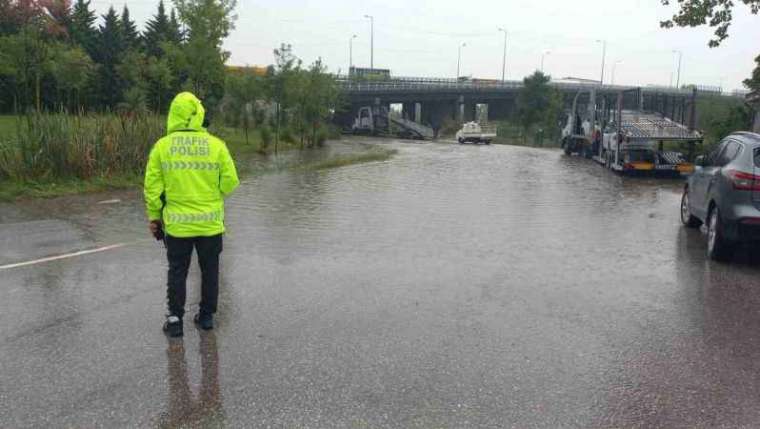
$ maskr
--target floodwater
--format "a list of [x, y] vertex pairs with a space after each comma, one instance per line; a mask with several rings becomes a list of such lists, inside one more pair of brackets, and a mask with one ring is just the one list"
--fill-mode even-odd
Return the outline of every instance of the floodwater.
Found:
[[[163, 247], [148, 237], [137, 191], [0, 205], [0, 265], [115, 244], [124, 246], [96, 253], [0, 270], [0, 427], [310, 427], [314, 428], [447, 427], [754, 427], [760, 422], [760, 271], [753, 253], [744, 249], [730, 265], [707, 261], [703, 234], [681, 227], [678, 218], [681, 181], [621, 178], [583, 159], [564, 157], [559, 151], [505, 146], [471, 146], [369, 140], [400, 150], [392, 160], [320, 171], [291, 171], [249, 177], [227, 204], [228, 212], [217, 330], [201, 334], [186, 319], [184, 339], [168, 341], [163, 334], [165, 263]], [[189, 315], [198, 301], [198, 271], [190, 273]]]

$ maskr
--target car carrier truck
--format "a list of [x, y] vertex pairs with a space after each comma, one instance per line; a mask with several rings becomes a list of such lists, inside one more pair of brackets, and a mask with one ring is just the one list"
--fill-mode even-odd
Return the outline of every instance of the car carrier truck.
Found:
[[[595, 87], [590, 89], [579, 91], [567, 116], [566, 124], [562, 131], [562, 147], [567, 155], [576, 154], [590, 158], [612, 170], [623, 173], [653, 173], [688, 174], [694, 171], [694, 166], [690, 161], [694, 154], [694, 147], [703, 141], [701, 133], [660, 113], [644, 111], [640, 89], [620, 91], [615, 104], [606, 97], [598, 104]], [[624, 109], [624, 100], [626, 96], [634, 98], [637, 109]], [[578, 108], [581, 97], [586, 101], [586, 109]], [[679, 150], [666, 149], [666, 145], [671, 146], [677, 145]], [[687, 153], [683, 153], [680, 149], [685, 149]]]

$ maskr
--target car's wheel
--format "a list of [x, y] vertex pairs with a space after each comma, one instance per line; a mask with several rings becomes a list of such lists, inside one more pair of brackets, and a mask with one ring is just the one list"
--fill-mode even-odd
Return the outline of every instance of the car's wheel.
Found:
[[464, 144], [464, 140], [462, 138], [458, 138], [459, 145], [460, 144]]
[[730, 258], [732, 251], [731, 243], [726, 240], [723, 234], [723, 228], [719, 208], [716, 206], [711, 209], [707, 219], [707, 254], [708, 258], [718, 261], [725, 261]]
[[692, 215], [690, 211], [689, 204], [689, 198], [688, 187], [685, 187], [682, 197], [681, 204], [681, 208], [680, 212], [681, 222], [687, 227], [691, 228], [695, 228], [699, 227], [702, 223], [700, 219]]

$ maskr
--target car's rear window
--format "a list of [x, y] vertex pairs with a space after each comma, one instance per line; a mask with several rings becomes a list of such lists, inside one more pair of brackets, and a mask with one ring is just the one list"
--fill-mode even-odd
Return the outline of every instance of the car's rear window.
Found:
[[760, 168], [760, 147], [756, 148], [755, 148], [753, 153], [754, 163], [756, 167]]

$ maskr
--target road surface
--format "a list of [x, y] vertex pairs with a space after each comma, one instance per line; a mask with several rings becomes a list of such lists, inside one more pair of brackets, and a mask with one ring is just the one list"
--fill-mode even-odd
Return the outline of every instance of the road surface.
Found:
[[[186, 319], [184, 340], [168, 341], [163, 334], [166, 262], [163, 248], [148, 237], [139, 192], [120, 192], [0, 205], [0, 427], [307, 427], [311, 428], [566, 427], [751, 427], [760, 422], [760, 271], [752, 251], [743, 251], [731, 265], [707, 261], [701, 232], [681, 228], [678, 217], [681, 182], [621, 178], [583, 159], [564, 157], [559, 151], [505, 146], [468, 146], [384, 141], [401, 152], [389, 161], [318, 171], [293, 171], [250, 177], [229, 201], [217, 330], [200, 334]], [[194, 266], [190, 275], [189, 316], [198, 302], [198, 271]]]

